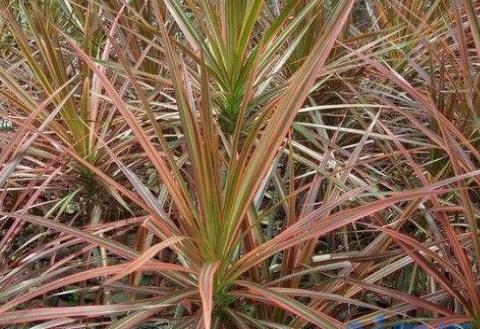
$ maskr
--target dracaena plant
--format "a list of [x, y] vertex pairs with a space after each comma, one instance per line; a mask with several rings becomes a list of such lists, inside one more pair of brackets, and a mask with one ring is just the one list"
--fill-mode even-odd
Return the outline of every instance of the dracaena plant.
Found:
[[[446, 80], [444, 66], [453, 71], [452, 64], [424, 61], [435, 39], [450, 56], [457, 56], [449, 31], [451, 25], [476, 40], [474, 24], [470, 30], [458, 21], [474, 18], [474, 3], [405, 1], [403, 11], [384, 1], [331, 1], [191, 0], [137, 1], [44, 0], [39, 2], [1, 1], [2, 59], [0, 70], [2, 102], [15, 129], [1, 133], [0, 243], [0, 326], [47, 328], [341, 328], [374, 324], [378, 318], [436, 325], [478, 320], [477, 271], [472, 268], [478, 258], [475, 199], [467, 193], [478, 185], [476, 129], [460, 130], [457, 117], [441, 114], [429, 93]], [[426, 10], [428, 18], [413, 34], [412, 30], [419, 10]], [[430, 84], [421, 80], [432, 62]], [[471, 77], [461, 81], [461, 88], [472, 88]], [[400, 166], [403, 162], [415, 174], [408, 176]], [[410, 280], [409, 287], [399, 285], [400, 280]], [[473, 107], [464, 108], [474, 119]], [[79, 206], [86, 197], [93, 201]]]

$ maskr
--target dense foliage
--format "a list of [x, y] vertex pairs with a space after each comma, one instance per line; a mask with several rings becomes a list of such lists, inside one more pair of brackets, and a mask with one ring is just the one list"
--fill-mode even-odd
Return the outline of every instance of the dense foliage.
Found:
[[327, 328], [374, 327], [379, 320], [390, 326], [401, 323], [430, 326], [467, 323], [480, 327], [480, 0], [0, 0], [0, 328]]

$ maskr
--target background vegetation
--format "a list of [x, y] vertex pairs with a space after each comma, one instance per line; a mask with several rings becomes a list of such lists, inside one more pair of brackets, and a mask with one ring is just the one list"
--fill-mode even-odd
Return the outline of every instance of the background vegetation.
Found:
[[0, 328], [351, 328], [354, 324], [372, 329], [380, 317], [390, 326], [398, 322], [429, 325], [470, 323], [480, 329], [480, 237], [478, 227], [480, 211], [480, 1], [463, 0], [0, 0]]

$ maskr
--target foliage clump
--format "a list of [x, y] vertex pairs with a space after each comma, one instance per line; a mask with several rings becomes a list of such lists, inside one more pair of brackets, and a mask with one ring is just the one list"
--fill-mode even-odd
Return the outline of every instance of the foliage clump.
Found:
[[480, 238], [479, 234], [480, 180], [480, 2], [473, 0], [400, 1], [374, 0], [217, 0], [97, 0], [0, 0], [0, 328], [328, 328], [374, 327], [380, 319], [390, 326], [401, 323], [435, 326], [468, 323], [477, 329], [480, 318]]

